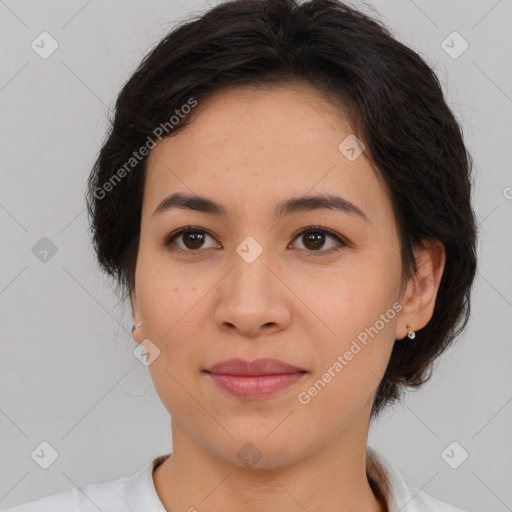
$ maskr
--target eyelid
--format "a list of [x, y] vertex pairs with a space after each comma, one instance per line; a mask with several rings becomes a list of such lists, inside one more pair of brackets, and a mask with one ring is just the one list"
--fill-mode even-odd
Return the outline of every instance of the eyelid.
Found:
[[[163, 245], [166, 247], [170, 246], [176, 238], [185, 233], [189, 232], [195, 232], [195, 231], [207, 234], [209, 236], [215, 240], [215, 236], [213, 235], [207, 230], [198, 226], [187, 225], [174, 231], [163, 239]], [[205, 252], [205, 250], [195, 250], [197, 251], [189, 250], [185, 250], [178, 248], [176, 249], [171, 249], [175, 252], [190, 253], [196, 253]]]
[[[300, 236], [305, 233], [315, 231], [324, 233], [338, 242], [339, 246], [333, 249], [313, 251], [304, 250], [309, 254], [314, 255], [327, 255], [337, 251], [344, 247], [352, 248], [353, 244], [344, 236], [330, 229], [320, 225], [311, 225], [300, 229], [300, 230], [293, 235], [292, 243]], [[214, 239], [217, 238], [208, 231], [208, 230], [198, 226], [187, 225], [174, 231], [163, 239], [163, 245], [168, 248], [172, 245], [175, 239], [181, 235], [186, 233], [195, 231], [203, 233]], [[186, 250], [178, 248], [173, 248], [169, 250], [179, 253], [196, 254], [205, 252], [210, 249]]]
[[[339, 243], [343, 246], [349, 247], [353, 247], [353, 244], [344, 236], [335, 231], [323, 226], [319, 225], [313, 225], [302, 228], [293, 236], [293, 240], [294, 240], [301, 235], [307, 232], [312, 231], [312, 232], [317, 231], [323, 232], [333, 238]], [[332, 253], [332, 249], [328, 251], [307, 251], [312, 254], [319, 253], [317, 254], [326, 253]]]

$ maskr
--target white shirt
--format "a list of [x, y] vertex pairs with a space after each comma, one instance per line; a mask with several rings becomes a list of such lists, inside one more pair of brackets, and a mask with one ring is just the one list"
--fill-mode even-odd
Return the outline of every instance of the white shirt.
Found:
[[[108, 482], [84, 485], [43, 498], [7, 510], [4, 512], [97, 512], [101, 510], [107, 512], [166, 512], [156, 492], [152, 475], [155, 468], [171, 455], [165, 454], [154, 459], [133, 475]], [[375, 483], [386, 498], [389, 512], [467, 512], [434, 498], [423, 491], [408, 486], [399, 470], [371, 447], [367, 445], [367, 476]], [[385, 490], [385, 480], [388, 481], [388, 491]]]

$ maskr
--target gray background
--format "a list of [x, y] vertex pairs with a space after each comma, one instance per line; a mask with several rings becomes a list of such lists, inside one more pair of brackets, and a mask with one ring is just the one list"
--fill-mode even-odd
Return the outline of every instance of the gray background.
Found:
[[[0, 280], [2, 355], [0, 359], [0, 506], [4, 508], [83, 484], [109, 480], [132, 474], [155, 456], [172, 451], [169, 418], [154, 389], [147, 369], [132, 355], [136, 344], [130, 336], [130, 310], [119, 303], [108, 281], [98, 272], [89, 242], [84, 199], [85, 182], [105, 133], [107, 115], [121, 86], [151, 46], [190, 11], [208, 8], [206, 1], [81, 1], [0, 1], [2, 64], [0, 70], [0, 90], [2, 155], [0, 205], [3, 251]], [[512, 313], [512, 273], [510, 269], [512, 202], [511, 146], [512, 72], [510, 65], [512, 4], [510, 0], [462, 1], [382, 0], [372, 3], [398, 39], [417, 50], [438, 73], [448, 101], [464, 128], [465, 140], [475, 160], [476, 181], [474, 203], [480, 226], [479, 269], [474, 289], [472, 318], [467, 331], [438, 364], [432, 381], [382, 417], [371, 429], [369, 442], [400, 468], [409, 484], [469, 511], [512, 511], [512, 390], [510, 317]], [[58, 451], [58, 459], [45, 471], [30, 456], [44, 440]], [[455, 440], [470, 455], [458, 469], [451, 469], [440, 454]], [[30, 46], [42, 31], [49, 32], [60, 47], [44, 60]], [[470, 44], [467, 50], [454, 60], [440, 45], [455, 30]], [[57, 253], [42, 263], [32, 249], [45, 236], [57, 247]], [[455, 448], [454, 456], [460, 458], [461, 448]]]

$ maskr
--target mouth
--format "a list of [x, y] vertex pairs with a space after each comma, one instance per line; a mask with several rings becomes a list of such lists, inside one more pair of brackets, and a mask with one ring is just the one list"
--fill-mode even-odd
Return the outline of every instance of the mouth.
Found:
[[306, 371], [299, 367], [288, 364], [276, 359], [267, 358], [264, 358], [251, 361], [240, 359], [232, 359], [217, 363], [205, 371], [214, 374], [220, 374], [238, 376], [252, 376], [281, 375]]
[[252, 361], [248, 361], [240, 359], [233, 359], [215, 364], [204, 372], [209, 375], [215, 384], [223, 390], [235, 396], [250, 399], [259, 399], [291, 387], [304, 377], [308, 372], [302, 368], [288, 364], [276, 359], [265, 358]]

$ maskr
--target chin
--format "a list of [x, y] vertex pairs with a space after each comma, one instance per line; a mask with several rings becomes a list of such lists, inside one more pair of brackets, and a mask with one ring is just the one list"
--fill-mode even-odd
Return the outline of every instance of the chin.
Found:
[[289, 432], [282, 436], [276, 435], [272, 440], [273, 433], [270, 433], [272, 429], [266, 429], [260, 435], [251, 439], [247, 434], [240, 436], [234, 436], [221, 446], [212, 446], [210, 450], [213, 455], [223, 461], [243, 468], [252, 469], [273, 469], [289, 465], [298, 461], [301, 457], [301, 453], [297, 453], [297, 446], [303, 446], [303, 441], [295, 440], [290, 437]]

